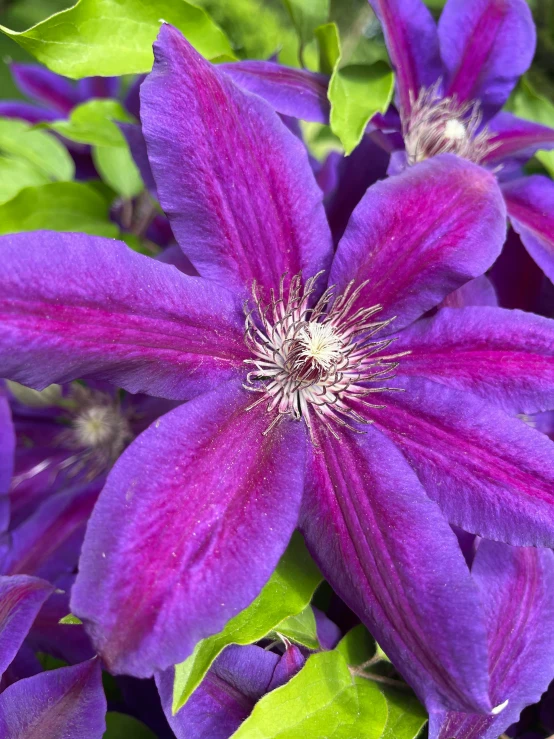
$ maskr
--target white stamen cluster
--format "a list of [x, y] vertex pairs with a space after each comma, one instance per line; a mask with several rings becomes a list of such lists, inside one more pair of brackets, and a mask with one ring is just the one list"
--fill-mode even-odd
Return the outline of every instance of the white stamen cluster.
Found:
[[343, 294], [335, 298], [333, 287], [327, 289], [312, 308], [311, 301], [320, 274], [307, 280], [303, 288], [300, 274], [294, 276], [285, 290], [286, 276], [281, 279], [278, 296], [273, 289], [269, 305], [264, 305], [256, 282], [252, 288], [254, 307], [251, 311], [246, 305], [245, 341], [254, 358], [244, 361], [256, 368], [247, 375], [246, 389], [263, 395], [248, 410], [266, 401], [268, 411], [276, 414], [266, 430], [265, 435], [285, 416], [304, 420], [315, 444], [313, 416], [319, 419], [332, 435], [339, 438], [332, 424], [337, 424], [358, 432], [351, 423], [372, 423], [359, 414], [366, 408], [381, 408], [385, 406], [371, 404], [365, 398], [371, 394], [395, 389], [384, 386], [371, 386], [375, 382], [384, 383], [391, 379], [398, 364], [394, 360], [407, 353], [383, 355], [392, 340], [375, 341], [372, 337], [392, 320], [374, 321], [373, 316], [382, 309], [379, 305], [355, 310], [354, 306], [366, 282], [354, 290], [351, 282]]
[[416, 100], [412, 100], [412, 108], [409, 116], [403, 116], [403, 134], [409, 166], [442, 153], [452, 153], [476, 163], [481, 163], [496, 146], [491, 140], [491, 134], [487, 127], [482, 127], [482, 114], [478, 102], [470, 102], [460, 103], [455, 96], [449, 97], [441, 97], [438, 83], [429, 89], [423, 88]]

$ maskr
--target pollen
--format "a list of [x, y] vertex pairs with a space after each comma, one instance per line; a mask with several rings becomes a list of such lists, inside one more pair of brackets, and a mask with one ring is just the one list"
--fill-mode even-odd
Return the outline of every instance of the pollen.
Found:
[[459, 120], [454, 118], [447, 121], [445, 125], [444, 133], [444, 137], [449, 140], [454, 141], [463, 141], [467, 135], [467, 131], [463, 123]]
[[340, 358], [343, 347], [342, 342], [330, 325], [322, 323], [313, 322], [307, 324], [299, 333], [298, 340], [299, 344], [302, 348], [298, 358], [300, 363], [312, 360], [318, 363], [324, 371], [329, 371], [331, 367], [337, 364]]
[[278, 293], [272, 290], [269, 305], [264, 304], [255, 282], [252, 289], [254, 308], [246, 307], [245, 343], [254, 356], [244, 361], [255, 368], [247, 374], [245, 389], [262, 395], [247, 410], [265, 402], [273, 418], [264, 435], [285, 417], [304, 421], [315, 444], [314, 419], [318, 420], [338, 440], [337, 425], [360, 433], [358, 425], [372, 422], [363, 416], [366, 409], [384, 407], [367, 401], [370, 394], [396, 390], [385, 383], [394, 376], [397, 359], [407, 353], [391, 354], [386, 352], [392, 339], [377, 340], [373, 336], [392, 320], [377, 321], [374, 317], [382, 308], [378, 305], [356, 309], [355, 305], [366, 282], [355, 288], [351, 282], [341, 296], [335, 296], [333, 287], [328, 288], [318, 300], [314, 300], [315, 286], [321, 273], [306, 281], [303, 287], [300, 275], [294, 276], [286, 287], [286, 276], [281, 279]]

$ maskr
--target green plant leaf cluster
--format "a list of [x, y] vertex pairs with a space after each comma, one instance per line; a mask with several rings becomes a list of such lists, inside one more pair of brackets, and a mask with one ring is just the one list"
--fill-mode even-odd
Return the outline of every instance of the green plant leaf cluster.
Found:
[[[213, 662], [226, 646], [233, 644], [245, 645], [259, 641], [272, 632], [279, 632], [281, 623], [287, 630], [285, 620], [302, 613], [310, 602], [314, 592], [321, 581], [321, 574], [311, 559], [299, 534], [295, 534], [272, 576], [259, 595], [249, 607], [232, 618], [221, 632], [199, 642], [191, 656], [184, 662], [176, 666], [173, 699], [173, 708], [174, 714], [183, 706], [199, 684]], [[299, 623], [294, 626], [299, 630]]]

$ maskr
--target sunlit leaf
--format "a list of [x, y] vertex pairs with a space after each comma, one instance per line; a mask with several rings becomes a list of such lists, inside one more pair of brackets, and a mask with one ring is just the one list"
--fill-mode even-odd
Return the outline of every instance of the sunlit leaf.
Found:
[[118, 101], [107, 99], [93, 99], [75, 107], [67, 120], [62, 120], [40, 125], [53, 130], [74, 142], [99, 146], [125, 148], [126, 144], [124, 137], [117, 125], [114, 121], [135, 122], [132, 118]]
[[232, 739], [295, 739], [300, 736], [312, 739], [380, 739], [387, 721], [387, 705], [385, 699], [375, 684], [353, 676], [341, 654], [335, 650], [312, 655], [302, 670], [285, 685], [267, 694], [255, 706], [251, 714], [234, 734]]
[[152, 44], [163, 20], [179, 28], [192, 44], [208, 59], [224, 54], [232, 55], [232, 48], [224, 33], [203, 10], [183, 0], [157, 0], [151, 3], [140, 0], [80, 0], [74, 7], [56, 14], [24, 32], [16, 32], [0, 25], [1, 30], [53, 71], [71, 78], [80, 78], [92, 75], [110, 76], [149, 72], [153, 61]]
[[375, 114], [386, 112], [391, 101], [394, 89], [394, 74], [385, 62], [379, 61], [371, 65], [352, 65], [340, 68], [340, 61], [336, 66], [332, 76], [329, 88], [329, 99], [331, 103], [331, 111], [330, 122], [332, 131], [339, 137], [344, 147], [346, 154], [350, 154], [360, 141], [368, 123]]
[[277, 630], [279, 635], [281, 635], [296, 643], [313, 650], [319, 649], [319, 643], [317, 635], [317, 627], [314, 613], [312, 608], [308, 605], [301, 613], [289, 617], [280, 623]]
[[23, 190], [13, 199], [0, 206], [0, 234], [15, 233], [42, 229], [81, 232], [109, 237], [116, 237], [118, 233], [117, 226], [109, 220], [109, 210], [110, 204], [95, 187], [82, 183], [73, 182], [69, 183], [52, 183], [36, 187], [30, 187]]
[[156, 735], [145, 725], [131, 716], [117, 712], [109, 711], [106, 715], [106, 730], [103, 739], [155, 739]]
[[300, 536], [295, 534], [272, 576], [260, 594], [249, 607], [230, 620], [223, 631], [199, 642], [191, 656], [184, 662], [176, 666], [173, 699], [173, 708], [174, 714], [182, 707], [199, 684], [213, 662], [223, 649], [230, 644], [239, 644], [244, 645], [256, 642], [278, 627], [288, 617], [301, 613], [309, 603], [317, 586], [321, 580], [321, 576], [316, 566], [311, 559]]

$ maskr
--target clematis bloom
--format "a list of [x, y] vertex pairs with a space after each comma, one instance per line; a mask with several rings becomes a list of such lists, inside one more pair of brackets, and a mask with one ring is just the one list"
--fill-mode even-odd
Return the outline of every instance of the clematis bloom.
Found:
[[523, 178], [521, 167], [536, 151], [554, 147], [554, 129], [522, 119], [502, 110], [519, 77], [527, 71], [534, 55], [536, 32], [529, 7], [525, 0], [447, 0], [437, 26], [423, 0], [369, 0], [381, 22], [392, 63], [396, 71], [398, 116], [394, 111], [380, 124], [390, 131], [395, 129], [403, 133], [404, 149], [393, 154], [390, 171], [395, 172], [441, 153], [449, 152], [478, 163], [496, 173], [501, 183], [511, 223], [530, 255], [549, 278], [554, 282], [554, 222], [550, 214], [554, 204], [554, 186], [550, 178], [539, 175]]
[[[179, 242], [201, 277], [193, 277], [129, 250], [124, 244], [92, 236], [43, 232], [3, 237], [0, 271], [0, 374], [36, 388], [81, 377], [107, 380], [126, 389], [188, 402], [157, 420], [129, 446], [112, 469], [89, 523], [71, 603], [111, 671], [147, 677], [188, 657], [198, 640], [216, 632], [260, 593], [299, 522], [325, 577], [365, 623], [428, 706], [488, 712], [485, 628], [476, 589], [448, 520], [514, 543], [554, 543], [554, 449], [550, 440], [503, 411], [536, 412], [552, 404], [552, 322], [506, 312], [464, 319], [463, 310], [443, 311], [420, 328], [418, 319], [464, 283], [484, 272], [496, 259], [505, 235], [505, 210], [495, 179], [481, 167], [452, 156], [437, 157], [371, 188], [356, 210], [334, 255], [318, 188], [303, 147], [264, 101], [237, 88], [226, 74], [203, 60], [176, 30], [165, 25], [155, 46], [155, 68], [142, 87], [141, 117], [160, 200]], [[428, 357], [442, 335], [440, 363]], [[494, 349], [483, 350], [483, 326]], [[521, 362], [531, 368], [522, 381]]]

